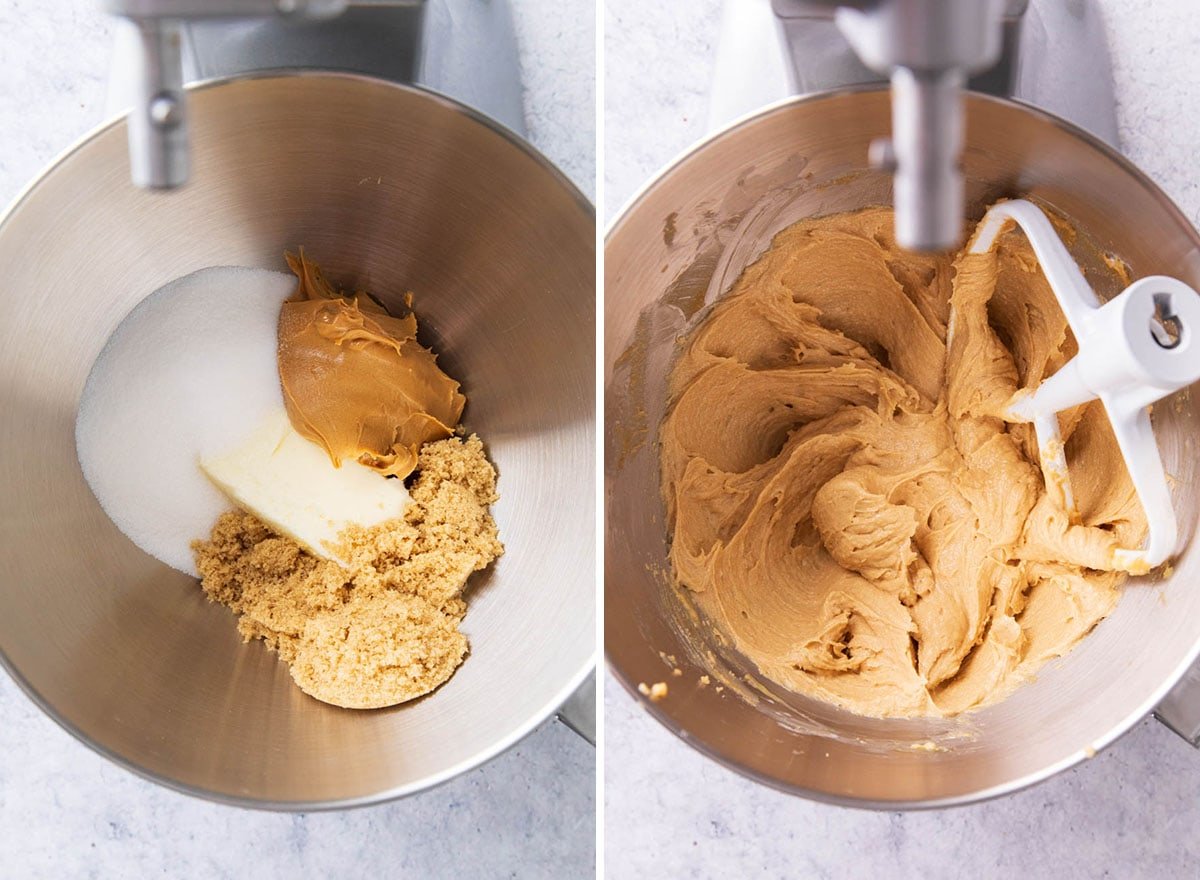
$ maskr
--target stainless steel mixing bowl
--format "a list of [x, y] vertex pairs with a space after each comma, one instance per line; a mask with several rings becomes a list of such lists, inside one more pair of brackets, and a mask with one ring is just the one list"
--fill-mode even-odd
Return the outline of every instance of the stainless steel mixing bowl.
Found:
[[[674, 162], [625, 209], [608, 233], [605, 251], [606, 510], [605, 643], [611, 667], [627, 687], [665, 680], [670, 693], [646, 709], [685, 741], [735, 769], [781, 789], [832, 802], [887, 808], [947, 805], [1011, 791], [1071, 765], [1110, 742], [1152, 709], [1200, 652], [1200, 549], [1184, 546], [1168, 578], [1131, 580], [1116, 611], [1079, 646], [1008, 700], [955, 721], [868, 720], [743, 676], [754, 671], [744, 659], [716, 644], [669, 582], [663, 507], [659, 492], [656, 437], [665, 402], [665, 377], [678, 339], [784, 226], [800, 218], [890, 202], [889, 178], [864, 167], [869, 141], [890, 126], [887, 93], [866, 89], [785, 102], [735, 125]], [[1200, 237], [1162, 192], [1127, 161], [1084, 132], [1032, 108], [973, 95], [967, 101], [966, 173], [972, 214], [1000, 196], [1029, 195], [1062, 210], [1090, 235], [1094, 244], [1127, 260], [1136, 276], [1162, 273], [1200, 284]], [[1157, 430], [1185, 536], [1195, 530], [1198, 502], [1197, 410], [1186, 393], [1155, 408]]]
[[[176, 193], [143, 192], [130, 185], [124, 122], [102, 128], [67, 153], [23, 194], [0, 225], [0, 413], [0, 648], [10, 673], [47, 712], [88, 744], [130, 768], [177, 788], [243, 804], [306, 809], [362, 803], [418, 791], [475, 765], [510, 745], [550, 713], [588, 674], [594, 655], [594, 214], [575, 187], [529, 147], [469, 110], [433, 94], [353, 76], [308, 74], [234, 80], [198, 88], [191, 97], [195, 161], [192, 183]], [[104, 515], [81, 475], [74, 447], [74, 418], [84, 379], [110, 332], [140, 299], [171, 279], [212, 264], [284, 268], [283, 251], [302, 245], [339, 283], [368, 289], [389, 303], [414, 290], [425, 338], [469, 396], [464, 425], [482, 436], [499, 471], [501, 499], [494, 509], [507, 551], [490, 572], [476, 576], [464, 628], [472, 641], [469, 659], [442, 689], [410, 705], [365, 714], [331, 707], [305, 697], [262, 643], [242, 644], [228, 610], [205, 601], [196, 583], [140, 552]]]

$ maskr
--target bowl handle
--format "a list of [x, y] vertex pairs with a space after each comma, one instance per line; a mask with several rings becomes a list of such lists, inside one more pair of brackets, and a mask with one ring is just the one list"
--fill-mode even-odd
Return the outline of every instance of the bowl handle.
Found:
[[559, 720], [594, 746], [596, 739], [596, 674], [594, 670], [588, 677], [560, 707], [557, 714]]
[[1200, 748], [1200, 661], [1197, 661], [1188, 669], [1155, 710], [1154, 714], [1157, 719], [1193, 746]]

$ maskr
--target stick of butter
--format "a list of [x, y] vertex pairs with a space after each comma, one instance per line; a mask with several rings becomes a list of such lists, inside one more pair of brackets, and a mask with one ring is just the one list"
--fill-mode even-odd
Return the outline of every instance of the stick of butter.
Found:
[[322, 449], [295, 431], [283, 408], [265, 418], [246, 439], [224, 452], [199, 458], [202, 470], [236, 505], [259, 518], [272, 529], [297, 541], [316, 556], [345, 564], [332, 550], [342, 530], [353, 525], [368, 527], [402, 516], [411, 498], [401, 479], [389, 479], [353, 461], [336, 468]]

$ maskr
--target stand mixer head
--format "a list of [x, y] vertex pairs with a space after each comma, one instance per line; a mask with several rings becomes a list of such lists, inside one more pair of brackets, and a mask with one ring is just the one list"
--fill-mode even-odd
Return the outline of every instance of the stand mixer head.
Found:
[[464, 3], [459, 0], [101, 0], [106, 10], [122, 18], [110, 81], [110, 109], [114, 114], [129, 108], [129, 142], [131, 173], [136, 186], [166, 190], [182, 185], [189, 176], [189, 126], [183, 85], [263, 71], [322, 70], [363, 74], [394, 83], [417, 85], [459, 100], [523, 136], [525, 132], [519, 60], [509, 0]]
[[896, 239], [901, 246], [915, 251], [943, 251], [955, 247], [961, 241], [964, 193], [961, 159], [964, 129], [962, 92], [969, 76], [996, 63], [1001, 47], [1003, 0], [846, 0], [814, 3], [810, 0], [772, 0], [776, 15], [782, 19], [812, 15], [814, 6], [836, 7], [835, 20], [841, 32], [867, 68], [890, 77], [892, 106], [891, 137], [873, 140], [870, 150], [872, 166], [892, 172]]
[[281, 15], [297, 20], [318, 20], [338, 15], [347, 7], [345, 0], [157, 0], [103, 0], [106, 12], [128, 19], [137, 35], [138, 52], [137, 95], [129, 120], [129, 141], [131, 172], [135, 186], [154, 189], [174, 188], [186, 182], [190, 173], [189, 142], [183, 72], [184, 30], [186, 21], [203, 18], [224, 19]]

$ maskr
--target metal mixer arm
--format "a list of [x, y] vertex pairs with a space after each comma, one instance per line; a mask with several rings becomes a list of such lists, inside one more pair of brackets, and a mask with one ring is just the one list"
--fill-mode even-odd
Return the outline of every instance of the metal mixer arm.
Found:
[[955, 248], [961, 239], [964, 208], [964, 186], [961, 165], [963, 134], [962, 92], [969, 74], [993, 66], [1000, 54], [1003, 16], [1021, 13], [1027, 0], [804, 0], [773, 0], [775, 15], [782, 20], [834, 15], [840, 31], [866, 66], [890, 77], [892, 86], [892, 134], [872, 144], [871, 163], [893, 173], [896, 237], [901, 246], [918, 251], [940, 251]]
[[129, 117], [129, 143], [131, 174], [136, 186], [166, 190], [185, 183], [189, 175], [189, 139], [183, 85], [183, 33], [186, 22], [199, 19], [240, 19], [279, 16], [299, 21], [317, 21], [336, 17], [352, 6], [418, 6], [421, 0], [254, 0], [101, 0], [103, 10], [127, 20], [137, 35], [138, 58], [136, 99]]

